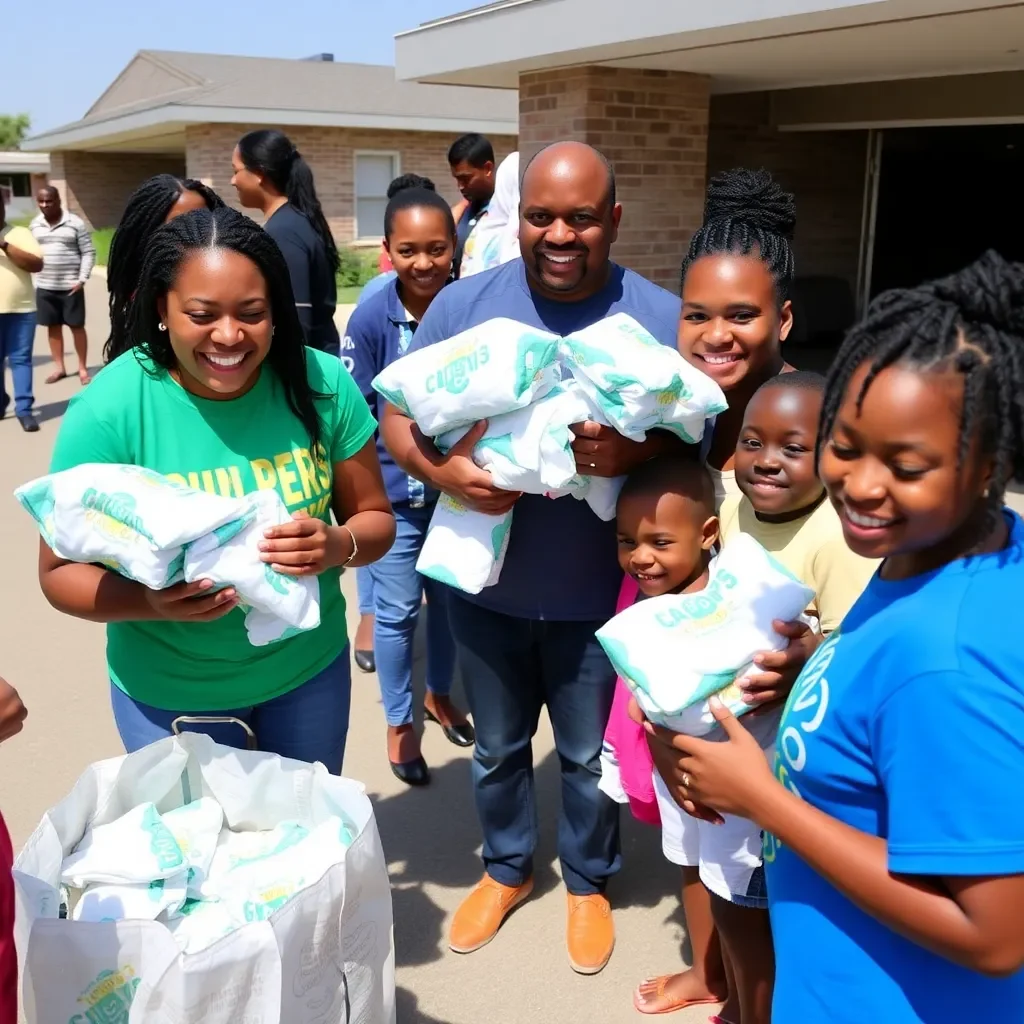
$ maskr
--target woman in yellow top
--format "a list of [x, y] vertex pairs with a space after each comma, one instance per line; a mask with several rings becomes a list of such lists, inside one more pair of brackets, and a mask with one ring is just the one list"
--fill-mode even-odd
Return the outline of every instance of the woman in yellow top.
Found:
[[43, 265], [40, 248], [28, 228], [7, 225], [3, 197], [0, 191], [0, 418], [4, 417], [9, 400], [4, 387], [3, 365], [5, 360], [9, 363], [13, 380], [16, 417], [25, 432], [38, 432], [39, 425], [32, 413], [34, 398], [32, 384], [32, 351], [36, 322], [35, 294], [31, 274], [41, 272]]
[[[338, 359], [305, 348], [284, 259], [270, 237], [247, 217], [227, 208], [187, 213], [157, 230], [148, 246], [132, 314], [131, 339], [69, 407], [53, 454], [53, 472], [96, 461], [144, 466], [195, 488], [234, 496], [274, 487], [293, 515], [292, 522], [267, 530], [263, 560], [282, 573], [320, 576], [321, 626], [261, 648], [250, 645], [233, 590], [213, 591], [209, 580], [153, 591], [99, 566], [63, 562], [43, 543], [40, 552], [40, 580], [47, 599], [62, 612], [107, 624], [107, 654], [115, 721], [128, 751], [168, 735], [174, 718], [184, 714], [229, 715], [250, 724], [262, 749], [340, 770], [348, 727], [350, 680], [345, 608], [339, 585], [340, 567], [372, 563], [390, 548], [396, 531], [374, 447], [375, 423], [356, 385]], [[237, 727], [205, 727], [220, 742], [237, 743], [244, 739]]]

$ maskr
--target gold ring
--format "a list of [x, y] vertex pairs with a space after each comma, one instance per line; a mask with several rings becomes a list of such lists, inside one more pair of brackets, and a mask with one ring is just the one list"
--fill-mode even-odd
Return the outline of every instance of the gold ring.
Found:
[[683, 788], [690, 789], [690, 777], [688, 773], [683, 773], [682, 780]]

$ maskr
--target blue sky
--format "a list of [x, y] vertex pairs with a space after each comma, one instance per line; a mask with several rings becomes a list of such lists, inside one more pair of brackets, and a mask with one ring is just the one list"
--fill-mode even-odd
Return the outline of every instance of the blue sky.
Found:
[[393, 34], [432, 19], [481, 5], [485, 0], [213, 0], [156, 0], [46, 0], [39, 4], [16, 0], [2, 3], [3, 60], [0, 66], [0, 113], [30, 113], [34, 133], [80, 118], [140, 48], [296, 58], [331, 51], [337, 61], [390, 64], [394, 61]]

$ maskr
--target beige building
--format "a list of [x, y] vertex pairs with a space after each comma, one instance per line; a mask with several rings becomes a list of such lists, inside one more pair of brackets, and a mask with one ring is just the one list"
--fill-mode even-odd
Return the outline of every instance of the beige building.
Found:
[[50, 165], [47, 152], [9, 151], [0, 151], [0, 193], [4, 198], [6, 217], [10, 222], [36, 215], [37, 210], [34, 198], [39, 188], [47, 183]]
[[1002, 0], [721, 0], [710, 3], [657, 0], [504, 0], [403, 33], [396, 40], [397, 74], [408, 81], [519, 89], [520, 148], [525, 160], [544, 143], [565, 138], [583, 139], [602, 149], [615, 165], [624, 212], [617, 259], [675, 289], [684, 246], [699, 221], [707, 175], [736, 165], [767, 166], [798, 198], [796, 250], [802, 330], [831, 340], [871, 293], [957, 269], [991, 246], [1024, 261], [1024, 4]]
[[202, 179], [227, 201], [236, 202], [230, 182], [232, 149], [240, 136], [253, 128], [274, 127], [286, 132], [312, 167], [327, 218], [340, 244], [380, 241], [387, 183], [400, 173], [413, 172], [429, 176], [452, 202], [458, 195], [445, 156], [454, 138], [472, 130], [489, 136], [499, 158], [515, 149], [518, 111], [515, 91], [437, 86], [396, 81], [392, 67], [334, 63], [327, 54], [307, 61], [169, 52], [140, 51], [80, 120], [30, 139], [31, 146], [50, 150], [50, 179], [66, 197], [66, 205], [95, 228], [116, 225], [130, 192], [146, 177], [162, 172]]

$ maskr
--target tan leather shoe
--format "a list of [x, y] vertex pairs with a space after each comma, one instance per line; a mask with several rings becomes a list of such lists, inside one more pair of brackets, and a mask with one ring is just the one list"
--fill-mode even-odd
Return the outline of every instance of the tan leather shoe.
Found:
[[580, 974], [589, 975], [598, 973], [606, 966], [613, 952], [615, 941], [614, 925], [610, 905], [605, 897], [599, 894], [578, 896], [569, 893], [568, 899], [567, 946], [570, 964], [573, 970]]
[[464, 954], [473, 952], [483, 947], [493, 939], [507, 915], [530, 896], [533, 890], [533, 879], [528, 879], [523, 885], [516, 887], [505, 886], [486, 875], [458, 908], [452, 922], [449, 935], [449, 945], [454, 952]]

